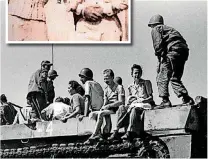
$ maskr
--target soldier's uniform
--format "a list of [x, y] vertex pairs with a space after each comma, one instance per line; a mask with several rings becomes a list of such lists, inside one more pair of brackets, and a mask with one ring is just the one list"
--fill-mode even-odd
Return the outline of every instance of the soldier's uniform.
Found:
[[[80, 4], [78, 6], [76, 12], [77, 15], [82, 15], [82, 18], [77, 22], [76, 27], [76, 33], [77, 40], [82, 41], [120, 41], [122, 37], [122, 30], [121, 23], [117, 15], [117, 13], [124, 10], [128, 8], [128, 4], [127, 0], [85, 0]], [[85, 18], [84, 17], [84, 8], [88, 6], [99, 6], [104, 9], [103, 10], [103, 15], [101, 19], [95, 22], [90, 21]]]
[[28, 86], [28, 90], [27, 99], [28, 100], [30, 105], [32, 106], [31, 115], [32, 118], [40, 118], [40, 114], [39, 114], [47, 105], [46, 106], [47, 100], [46, 102], [47, 98], [46, 92], [47, 94], [47, 89], [46, 80], [42, 80], [40, 76], [41, 71], [44, 71], [40, 69], [41, 70], [38, 70], [31, 76], [30, 81]]
[[51, 102], [52, 104], [55, 97], [55, 90], [53, 82], [54, 81], [56, 77], [58, 77], [57, 71], [53, 70], [50, 70], [48, 73], [47, 88], [46, 92], [47, 90], [47, 103], [48, 101], [47, 105], [51, 104]]
[[180, 33], [173, 28], [170, 27], [165, 25], [159, 25], [152, 29], [152, 34], [153, 44], [155, 51], [156, 56], [162, 57], [160, 68], [160, 72], [158, 73], [157, 82], [158, 86], [159, 94], [160, 97], [167, 96], [169, 96], [168, 90], [168, 86], [169, 80], [171, 83], [174, 91], [179, 98], [183, 95], [181, 94], [186, 94], [188, 93], [181, 81], [181, 78], [184, 70], [184, 66], [189, 54], [189, 50], [185, 40], [184, 39], [180, 34]]
[[49, 0], [10, 0], [8, 5], [8, 40], [13, 41], [46, 41], [48, 40], [47, 36], [47, 32], [45, 20], [44, 6], [47, 2]]
[[48, 105], [52, 103], [53, 103], [53, 101], [55, 97], [55, 92], [53, 82], [51, 79], [49, 82], [48, 80], [47, 87], [48, 99], [47, 99], [49, 103], [48, 104]]
[[184, 103], [188, 103], [192, 104], [194, 103], [192, 98], [188, 95], [188, 92], [183, 84], [181, 80], [183, 74], [185, 62], [187, 61], [189, 54], [189, 50], [186, 41], [178, 31], [173, 28], [163, 24], [163, 20], [162, 16], [158, 15], [156, 15], [151, 18], [149, 23], [148, 26], [153, 26], [151, 34], [152, 35], [153, 45], [155, 51], [155, 55], [158, 57], [159, 61], [159, 65], [157, 77], [157, 82], [159, 94], [159, 96], [163, 98], [164, 102], [160, 104], [162, 105], [168, 102], [167, 107], [171, 105], [168, 98], [169, 97], [168, 86], [169, 82], [171, 82], [173, 90], [178, 97], [183, 97], [183, 99]]

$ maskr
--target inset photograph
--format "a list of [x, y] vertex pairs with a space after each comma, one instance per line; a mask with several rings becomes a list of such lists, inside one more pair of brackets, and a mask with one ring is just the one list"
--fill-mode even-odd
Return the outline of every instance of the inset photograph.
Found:
[[131, 0], [9, 0], [6, 2], [7, 10], [6, 16], [7, 24], [7, 35], [6, 39], [7, 43], [77, 43], [131, 43], [130, 39], [130, 22]]

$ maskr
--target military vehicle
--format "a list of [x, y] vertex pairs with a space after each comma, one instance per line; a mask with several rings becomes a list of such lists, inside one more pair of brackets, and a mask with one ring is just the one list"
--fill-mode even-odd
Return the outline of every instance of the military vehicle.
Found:
[[[163, 109], [146, 110], [144, 116], [144, 129], [147, 134], [142, 138], [137, 138], [130, 142], [124, 141], [110, 142], [106, 140], [102, 140], [91, 144], [86, 145], [84, 143], [93, 131], [95, 122], [90, 120], [86, 117], [81, 121], [75, 118], [69, 120], [65, 123], [57, 120], [51, 121], [37, 122], [34, 130], [24, 124], [12, 125], [7, 125], [1, 126], [1, 144], [0, 157], [5, 158], [16, 157], [20, 158], [29, 157], [47, 157], [51, 158], [62, 157], [125, 157], [152, 158], [189, 158], [194, 157], [201, 158], [199, 157], [207, 158], [207, 99], [202, 97], [196, 97], [196, 104], [192, 106], [189, 105], [185, 106], [179, 105]], [[116, 115], [111, 115], [112, 127], [114, 127], [116, 123]], [[124, 130], [121, 130], [121, 136]]]

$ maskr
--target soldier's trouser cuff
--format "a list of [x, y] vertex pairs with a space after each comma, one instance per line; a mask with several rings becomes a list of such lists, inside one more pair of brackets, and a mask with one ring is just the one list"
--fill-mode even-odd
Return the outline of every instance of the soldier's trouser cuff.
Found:
[[176, 78], [171, 78], [171, 84], [175, 94], [176, 94], [179, 99], [180, 97], [188, 94], [188, 91], [187, 90], [181, 81], [182, 80], [180, 80]]

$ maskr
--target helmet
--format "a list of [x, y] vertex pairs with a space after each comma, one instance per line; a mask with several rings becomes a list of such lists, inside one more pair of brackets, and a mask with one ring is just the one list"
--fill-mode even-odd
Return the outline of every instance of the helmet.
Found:
[[41, 66], [46, 65], [52, 66], [54, 64], [50, 63], [51, 62], [46, 60], [41, 62]]
[[153, 16], [152, 16], [148, 24], [149, 28], [151, 26], [149, 25], [158, 24], [164, 24], [164, 21], [162, 16], [158, 14]]
[[5, 94], [1, 94], [0, 99], [1, 102], [7, 102], [7, 96], [6, 98]]
[[122, 85], [122, 78], [121, 77], [117, 77], [113, 80], [116, 81], [114, 82], [120, 85]]
[[91, 79], [93, 78], [93, 74], [92, 70], [91, 70], [88, 68], [83, 68], [80, 72], [79, 76], [83, 76]]
[[53, 70], [50, 70], [48, 73], [48, 77], [57, 76], [58, 76], [57, 71]]

